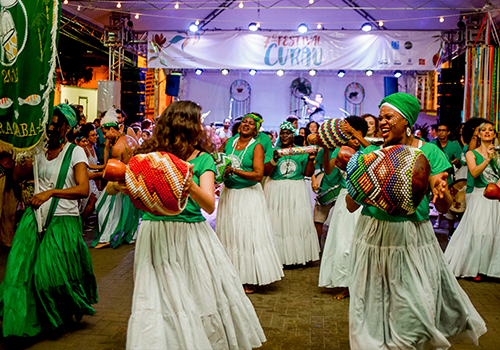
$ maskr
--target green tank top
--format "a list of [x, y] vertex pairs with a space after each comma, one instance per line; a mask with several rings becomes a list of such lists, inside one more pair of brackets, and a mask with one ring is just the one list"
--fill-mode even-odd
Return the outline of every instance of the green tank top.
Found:
[[[255, 139], [250, 140], [246, 148], [242, 150], [235, 150], [236, 145], [239, 138], [239, 137], [229, 139], [225, 147], [225, 153], [232, 161], [232, 167], [244, 171], [253, 171], [253, 164], [254, 152], [255, 146], [259, 144]], [[224, 183], [226, 187], [234, 189], [238, 189], [245, 188], [253, 186], [259, 182], [244, 179], [236, 175], [232, 175], [227, 178]], [[264, 134], [266, 137], [268, 136]]]
[[[146, 212], [143, 216], [142, 220], [157, 221], [164, 221], [187, 222], [192, 223], [197, 222], [201, 222], [206, 220], [201, 213], [201, 207], [190, 197], [184, 210], [180, 214], [173, 216], [162, 216], [156, 215]], [[215, 173], [215, 164], [212, 156], [207, 153], [203, 153], [188, 162], [194, 165], [193, 172], [193, 180], [198, 186], [200, 183], [200, 176], [207, 171], [211, 171]]]
[[[471, 177], [473, 180], [473, 184], [474, 188], [484, 188], [487, 186], [489, 182], [485, 179], [484, 175], [485, 171], [495, 174], [497, 177], [496, 181], [492, 179], [491, 182], [497, 183], [495, 182], [498, 181], [498, 169], [495, 169], [495, 161], [493, 158], [480, 175], [475, 178]], [[483, 156], [478, 152], [476, 150], [472, 150], [475, 156], [476, 164], [477, 165], [481, 164], [485, 160]]]
[[[274, 180], [299, 180], [303, 179], [308, 159], [309, 154], [300, 154], [302, 155], [288, 156], [284, 156], [279, 159], [274, 169], [270, 175], [270, 178]], [[274, 149], [281, 149], [278, 147]]]

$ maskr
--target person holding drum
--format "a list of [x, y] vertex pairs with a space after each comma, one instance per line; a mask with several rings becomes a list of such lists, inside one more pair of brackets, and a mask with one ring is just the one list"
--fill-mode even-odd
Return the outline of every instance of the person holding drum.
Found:
[[294, 134], [297, 128], [291, 123], [285, 120], [280, 126], [280, 147], [274, 150], [274, 158], [265, 164], [265, 175], [270, 177], [266, 183], [264, 191], [274, 233], [274, 241], [276, 250], [283, 265], [302, 264], [319, 259], [319, 247], [310, 206], [308, 189], [303, 177], [312, 175], [314, 171], [314, 160], [317, 153], [285, 156], [280, 155], [278, 150], [294, 147]]
[[261, 184], [264, 173], [264, 149], [262, 144], [255, 139], [261, 134], [270, 144], [270, 138], [266, 135], [258, 132], [264, 119], [255, 113], [251, 113], [244, 116], [238, 131], [238, 135], [228, 140], [225, 146], [225, 154], [231, 161], [231, 165], [226, 167], [224, 186], [221, 192], [216, 219], [216, 232], [225, 248], [243, 284], [247, 293], [253, 293], [255, 285], [265, 285], [281, 279], [283, 275], [282, 266], [273, 242], [273, 230]]
[[[404, 216], [393, 216], [374, 206], [364, 206], [354, 233], [350, 254], [350, 299], [349, 320], [351, 349], [386, 349], [449, 348], [458, 335], [477, 343], [479, 337], [486, 332], [485, 324], [452, 274], [447, 265], [429, 219], [429, 192], [412, 215]], [[447, 187], [447, 169], [451, 166], [445, 156], [436, 146], [414, 138], [410, 131], [420, 112], [420, 104], [414, 96], [403, 93], [393, 93], [381, 101], [379, 119], [382, 136], [385, 140], [384, 146], [397, 145], [408, 145], [422, 150], [430, 165], [430, 178], [424, 179], [416, 178], [411, 187], [429, 183], [437, 209], [445, 213], [452, 202]], [[353, 212], [361, 206], [348, 195], [346, 201], [349, 211]], [[366, 181], [375, 186], [379, 186], [370, 175], [366, 173]], [[395, 170], [398, 164], [393, 162]]]
[[500, 160], [497, 152], [493, 149], [496, 136], [495, 128], [491, 122], [485, 121], [479, 127], [479, 133], [480, 147], [467, 152], [466, 156], [468, 168], [473, 180], [474, 189], [470, 195], [464, 215], [455, 233], [451, 239], [445, 251], [445, 256], [455, 276], [460, 277], [475, 277], [480, 280], [480, 275], [500, 278], [500, 256], [499, 252], [500, 246], [500, 202], [496, 200], [490, 200], [482, 195], [488, 183], [500, 184]]
[[[346, 172], [336, 166], [337, 158], [339, 155], [340, 147], [330, 152], [329, 160], [326, 156], [327, 148], [323, 147], [321, 152], [324, 157], [322, 161], [325, 169], [325, 181], [327, 187], [331, 181], [330, 175], [335, 174], [334, 186], [330, 187], [337, 189], [338, 196], [335, 200], [335, 204], [329, 226], [321, 261], [318, 286], [330, 288], [342, 287], [342, 291], [333, 297], [339, 301], [348, 296], [349, 292], [348, 288], [349, 284], [349, 252], [356, 224], [362, 210], [357, 210], [353, 213], [349, 213], [346, 207], [346, 198], [347, 194], [346, 183]], [[345, 119], [347, 125], [343, 128], [347, 129], [352, 136], [347, 145], [356, 151], [365, 149], [357, 138], [364, 138], [369, 127], [365, 119], [355, 116], [350, 116]]]
[[135, 279], [132, 309], [127, 332], [127, 349], [249, 349], [262, 346], [265, 336], [252, 305], [243, 290], [239, 277], [216, 235], [201, 213], [201, 208], [211, 214], [215, 209], [215, 200], [213, 188], [215, 167], [210, 152], [214, 148], [201, 122], [201, 107], [190, 101], [174, 102], [167, 107], [160, 118], [151, 139], [147, 140], [134, 153], [143, 154], [154, 152], [169, 152], [192, 165], [192, 173], [187, 179], [185, 187], [191, 197], [181, 214], [170, 216], [154, 215], [148, 212], [144, 214], [136, 246], [134, 273]]

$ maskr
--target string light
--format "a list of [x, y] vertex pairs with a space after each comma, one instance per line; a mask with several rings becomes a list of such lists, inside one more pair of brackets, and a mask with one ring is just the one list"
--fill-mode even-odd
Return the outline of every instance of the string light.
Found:
[[228, 75], [229, 74], [229, 70], [227, 69], [222, 69], [221, 72], [223, 75]]
[[63, 4], [68, 4], [68, 0], [64, 0]]
[[371, 70], [366, 70], [365, 72], [366, 76], [370, 76], [369, 77], [373, 75], [374, 72]]
[[440, 17], [439, 22], [443, 23], [444, 22], [444, 18], [442, 17]]
[[243, 2], [240, 2], [238, 6], [240, 9], [244, 7], [244, 6]]
[[260, 28], [261, 25], [260, 22], [257, 22], [257, 28]]
[[118, 2], [116, 6], [117, 8], [121, 8], [122, 6], [120, 2]]
[[81, 6], [79, 5], [78, 4], [77, 11], [81, 11]]
[[317, 71], [313, 69], [310, 69], [312, 70], [308, 70], [310, 71], [308, 72], [310, 76], [315, 76], [317, 73]]
[[196, 20], [195, 23], [197, 26], [200, 24], [199, 20]]
[[177, 2], [174, 6], [175, 9], [179, 9], [179, 5]]
[[379, 21], [378, 24], [381, 28], [384, 24], [384, 22], [383, 21]]
[[139, 19], [139, 14], [136, 14], [135, 17], [135, 19]]
[[277, 71], [276, 74], [281, 77], [282, 76], [284, 75], [284, 70], [281, 69]]
[[309, 0], [309, 4], [312, 4], [310, 5], [314, 4], [314, 0]]
[[319, 22], [317, 25], [317, 29], [322, 29], [322, 26]]

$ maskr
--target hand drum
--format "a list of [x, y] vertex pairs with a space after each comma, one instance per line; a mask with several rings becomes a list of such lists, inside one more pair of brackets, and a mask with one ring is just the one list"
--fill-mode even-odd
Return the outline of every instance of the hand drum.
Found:
[[395, 216], [406, 216], [415, 213], [426, 193], [429, 185], [430, 165], [422, 150], [413, 147], [402, 145], [396, 145], [380, 149], [365, 155], [360, 152], [354, 153], [347, 166], [347, 188], [350, 195], [358, 204], [374, 206]]
[[349, 139], [352, 137], [343, 131], [344, 121], [340, 119], [331, 119], [324, 122], [320, 127], [318, 131], [318, 135], [324, 145], [331, 149], [342, 146], [347, 144]]

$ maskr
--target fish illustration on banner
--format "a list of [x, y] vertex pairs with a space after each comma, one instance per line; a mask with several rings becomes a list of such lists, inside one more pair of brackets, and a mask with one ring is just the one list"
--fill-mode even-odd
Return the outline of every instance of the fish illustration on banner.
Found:
[[38, 150], [37, 146], [45, 136], [45, 126], [51, 114], [53, 102], [54, 79], [57, 37], [60, 14], [60, 1], [54, 0], [35, 1], [29, 0], [0, 0], [0, 137], [0, 143], [15, 152], [17, 157], [26, 156], [32, 154]]

